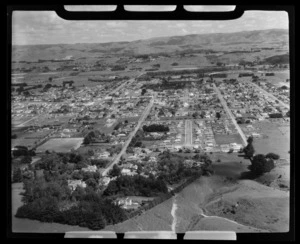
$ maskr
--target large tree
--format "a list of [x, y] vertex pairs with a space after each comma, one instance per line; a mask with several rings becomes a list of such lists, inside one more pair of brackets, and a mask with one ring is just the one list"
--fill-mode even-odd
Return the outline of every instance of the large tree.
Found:
[[277, 160], [281, 157], [277, 154], [273, 153], [268, 153], [268, 155], [267, 153], [265, 157], [270, 159]]
[[116, 165], [114, 165], [112, 169], [109, 173], [110, 176], [115, 177], [116, 176], [120, 176], [121, 174], [121, 169]]
[[22, 182], [23, 176], [22, 178], [22, 173], [20, 168], [18, 168], [14, 170], [13, 173], [12, 181], [15, 183], [17, 183]]
[[253, 146], [253, 137], [249, 137], [247, 140], [248, 144], [247, 145], [243, 150], [243, 153], [244, 151], [246, 157], [251, 158], [252, 158], [255, 152], [255, 150]]
[[275, 166], [273, 159], [269, 159], [267, 158], [262, 154], [257, 154], [259, 155], [255, 155], [251, 161], [251, 166], [250, 164], [249, 168], [255, 175], [259, 176], [267, 172], [270, 172]]

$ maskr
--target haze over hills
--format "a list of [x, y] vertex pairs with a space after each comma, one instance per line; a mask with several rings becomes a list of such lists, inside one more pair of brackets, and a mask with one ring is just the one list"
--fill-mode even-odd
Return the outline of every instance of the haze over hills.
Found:
[[60, 59], [70, 55], [76, 59], [82, 57], [94, 57], [103, 55], [120, 54], [126, 54], [130, 55], [145, 54], [180, 51], [191, 49], [198, 49], [206, 50], [211, 48], [215, 51], [219, 51], [242, 50], [246, 48], [257, 47], [268, 47], [270, 43], [278, 46], [285, 47], [288, 45], [288, 30], [284, 29], [270, 29], [268, 30], [263, 30], [247, 31], [231, 33], [195, 34], [182, 36], [158, 37], [144, 40], [140, 40], [129, 42], [93, 43], [64, 44], [46, 45], [14, 46], [12, 48], [12, 61], [35, 61], [39, 59]]

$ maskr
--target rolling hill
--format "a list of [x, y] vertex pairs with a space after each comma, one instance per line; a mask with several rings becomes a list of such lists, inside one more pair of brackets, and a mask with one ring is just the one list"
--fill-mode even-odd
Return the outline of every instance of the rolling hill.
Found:
[[132, 55], [143, 54], [168, 53], [176, 51], [182, 51], [191, 49], [198, 50], [207, 50], [222, 51], [241, 50], [248, 49], [252, 47], [270, 47], [270, 45], [278, 47], [286, 47], [288, 44], [288, 30], [280, 29], [272, 29], [268, 30], [260, 30], [231, 33], [197, 34], [181, 36], [163, 37], [158, 37], [144, 40], [140, 40], [129, 42], [93, 43], [62, 44], [48, 45], [12, 46], [12, 61], [36, 61], [39, 59], [61, 59], [71, 55], [75, 59], [85, 57], [95, 57], [115, 54]]

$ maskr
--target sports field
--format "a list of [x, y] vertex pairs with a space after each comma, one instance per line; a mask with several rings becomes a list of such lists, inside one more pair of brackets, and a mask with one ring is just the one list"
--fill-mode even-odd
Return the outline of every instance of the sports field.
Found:
[[70, 149], [77, 149], [82, 144], [83, 138], [52, 138], [37, 148], [37, 152], [43, 152], [47, 150], [49, 151], [62, 152], [68, 152], [72, 150]]

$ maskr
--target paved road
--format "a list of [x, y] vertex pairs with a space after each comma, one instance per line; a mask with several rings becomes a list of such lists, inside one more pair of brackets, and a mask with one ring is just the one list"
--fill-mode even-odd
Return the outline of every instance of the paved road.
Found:
[[113, 165], [117, 164], [119, 161], [121, 157], [126, 151], [132, 139], [135, 135], [138, 130], [141, 126], [142, 124], [149, 114], [152, 107], [153, 106], [155, 97], [150, 101], [144, 112], [140, 118], [137, 125], [133, 131], [130, 134], [127, 140], [123, 145], [121, 152], [116, 156], [111, 164], [103, 171], [102, 175], [104, 176], [112, 169]]
[[216, 86], [217, 85], [213, 84], [214, 89], [216, 92], [220, 100], [222, 105], [223, 105], [223, 107], [232, 120], [232, 121], [240, 135], [243, 141], [244, 145], [247, 145], [247, 141], [246, 137], [241, 129], [237, 123], [231, 111], [228, 107], [227, 104], [219, 90]]
[[262, 92], [267, 96], [270, 97], [275, 100], [279, 100], [278, 101], [280, 104], [281, 105], [289, 109], [290, 109], [290, 106], [287, 104], [286, 104], [277, 98], [272, 94], [268, 92], [262, 88], [258, 85], [252, 82], [248, 82], [246, 83], [250, 84], [258, 89]]
[[191, 146], [193, 144], [192, 141], [192, 121], [190, 120], [186, 120], [185, 123], [185, 145], [187, 146]]

